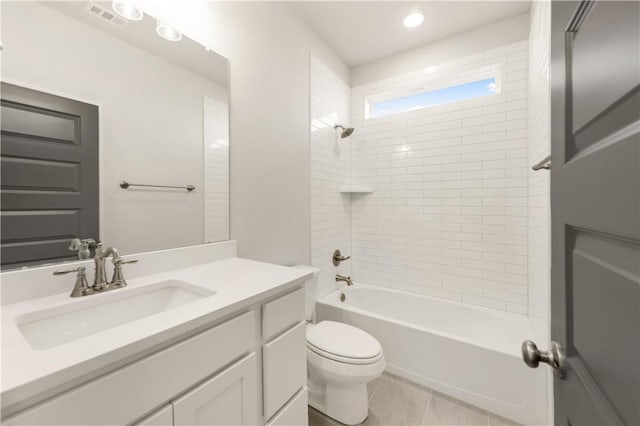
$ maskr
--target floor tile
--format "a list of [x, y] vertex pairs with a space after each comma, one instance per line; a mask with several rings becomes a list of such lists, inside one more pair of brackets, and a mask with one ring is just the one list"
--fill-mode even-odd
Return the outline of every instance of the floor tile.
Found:
[[[475, 426], [522, 426], [514, 422], [439, 393], [388, 373], [384, 373], [381, 377], [368, 383], [367, 388], [370, 400], [369, 405], [369, 416], [362, 425], [397, 426], [410, 426], [422, 424], [432, 426], [456, 425]], [[309, 426], [343, 426], [339, 422], [326, 416], [313, 408], [309, 407]]]
[[309, 417], [309, 426], [335, 426], [339, 423], [333, 421], [333, 420], [314, 409], [309, 407], [308, 413]]
[[486, 412], [477, 408], [457, 400], [448, 397], [434, 391], [425, 415], [423, 424], [436, 426], [447, 425], [487, 426], [488, 422], [488, 416]]
[[369, 399], [371, 399], [371, 398], [379, 385], [383, 376], [381, 374], [381, 376], [371, 381], [367, 384], [367, 390]]
[[372, 397], [369, 404], [369, 415], [363, 424], [366, 425], [403, 425], [407, 426], [420, 425], [422, 421], [431, 393], [429, 390], [413, 383], [392, 375], [385, 374]]

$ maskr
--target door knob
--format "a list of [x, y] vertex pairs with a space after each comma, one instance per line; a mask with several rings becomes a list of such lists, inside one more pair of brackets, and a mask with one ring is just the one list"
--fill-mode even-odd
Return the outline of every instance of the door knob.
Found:
[[540, 351], [537, 346], [533, 341], [527, 340], [522, 343], [522, 353], [523, 359], [526, 365], [532, 368], [537, 368], [540, 362], [550, 365], [553, 369], [555, 374], [560, 378], [564, 378], [566, 373], [566, 357], [563, 348], [559, 343], [552, 341], [549, 350], [545, 351]]

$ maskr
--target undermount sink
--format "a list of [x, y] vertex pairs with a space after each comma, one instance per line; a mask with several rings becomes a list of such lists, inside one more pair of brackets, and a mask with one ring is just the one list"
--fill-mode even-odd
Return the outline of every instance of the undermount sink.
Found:
[[39, 350], [53, 347], [66, 343], [184, 305], [216, 294], [215, 292], [181, 281], [173, 280], [136, 288], [130, 288], [107, 293], [82, 297], [80, 302], [29, 313], [16, 319], [18, 328], [32, 347]]

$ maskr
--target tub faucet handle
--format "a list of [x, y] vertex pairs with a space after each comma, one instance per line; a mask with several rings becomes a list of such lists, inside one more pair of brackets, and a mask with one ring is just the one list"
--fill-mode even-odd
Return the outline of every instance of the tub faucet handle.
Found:
[[333, 252], [332, 259], [332, 261], [334, 266], [339, 266], [342, 261], [345, 261], [351, 258], [351, 256], [342, 256], [342, 252], [338, 249]]

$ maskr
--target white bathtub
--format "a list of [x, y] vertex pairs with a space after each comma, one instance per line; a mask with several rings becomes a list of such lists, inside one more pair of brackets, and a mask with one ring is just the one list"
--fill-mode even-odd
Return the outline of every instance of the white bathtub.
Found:
[[[386, 358], [388, 371], [504, 417], [526, 424], [546, 424], [546, 378], [543, 368], [535, 370], [526, 367], [521, 358], [520, 347], [523, 340], [533, 339], [533, 332], [526, 316], [479, 307], [452, 301], [423, 296], [356, 283], [353, 287], [346, 287], [330, 294], [317, 302], [318, 320], [333, 320], [351, 324], [368, 332], [380, 341]], [[346, 295], [345, 302], [340, 301], [340, 294]]]

